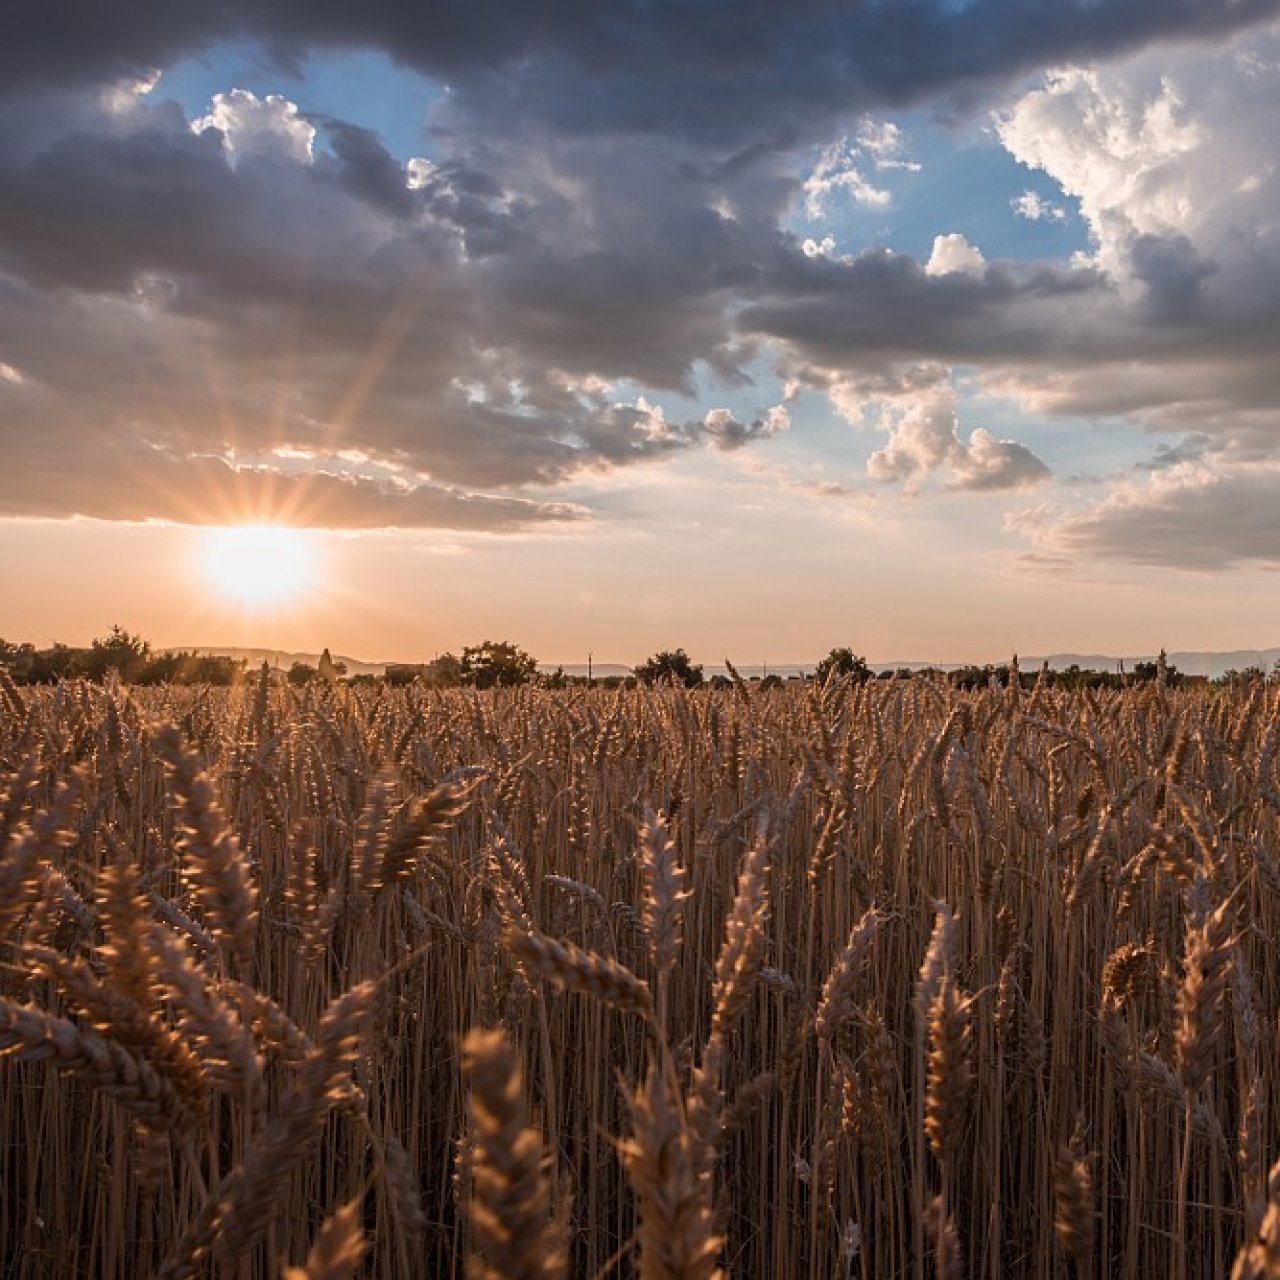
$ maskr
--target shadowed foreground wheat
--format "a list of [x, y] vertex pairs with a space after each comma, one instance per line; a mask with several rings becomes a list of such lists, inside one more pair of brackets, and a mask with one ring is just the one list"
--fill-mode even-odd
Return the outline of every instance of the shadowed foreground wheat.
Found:
[[7, 1277], [375, 1276], [908, 1277], [1280, 1277], [1280, 1130], [1273, 1069], [1280, 1047], [1280, 791], [1274, 779], [1280, 695], [1259, 684], [1229, 689], [957, 692], [921, 679], [778, 689], [440, 692], [281, 685], [265, 675], [234, 692], [3, 686], [0, 730], [0, 1272]]

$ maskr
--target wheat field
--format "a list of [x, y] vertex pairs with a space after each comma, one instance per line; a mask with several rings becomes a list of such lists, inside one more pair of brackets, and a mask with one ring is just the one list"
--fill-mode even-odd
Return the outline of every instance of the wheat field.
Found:
[[1280, 1132], [1274, 1096], [1280, 998], [1280, 786], [1273, 777], [1280, 699], [1274, 688], [960, 691], [922, 679], [688, 691], [674, 688], [458, 691], [283, 684], [266, 675], [229, 691], [66, 684], [0, 691], [0, 1267], [4, 1277], [735, 1277], [1280, 1277]]

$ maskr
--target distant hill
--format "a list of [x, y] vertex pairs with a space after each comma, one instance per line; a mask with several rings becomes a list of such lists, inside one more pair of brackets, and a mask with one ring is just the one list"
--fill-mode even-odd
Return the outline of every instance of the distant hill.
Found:
[[[1257, 667], [1269, 672], [1280, 657], [1280, 648], [1255, 650], [1211, 651], [1169, 651], [1166, 660], [1184, 674], [1217, 679], [1229, 671]], [[1156, 661], [1157, 653], [1150, 652], [1123, 656], [1099, 654], [1056, 653], [1045, 656], [1018, 655], [1020, 667], [1024, 673], [1037, 670], [1046, 660], [1051, 670], [1060, 671], [1075, 665], [1084, 670], [1115, 671], [1121, 661], [1127, 671], [1132, 671], [1135, 663]], [[939, 662], [904, 661], [891, 663], [869, 663], [874, 670], [889, 670], [901, 667], [918, 668], [926, 666], [945, 671], [955, 670], [965, 665], [986, 665]], [[1001, 665], [1009, 661], [1008, 656], [991, 660], [991, 665]]]
[[[1230, 670], [1243, 670], [1250, 667], [1257, 667], [1269, 672], [1280, 657], [1280, 648], [1255, 650], [1213, 651], [1169, 651], [1166, 660], [1185, 674], [1218, 678]], [[1050, 654], [1050, 669], [1059, 670], [1076, 663], [1082, 668], [1090, 666], [1100, 669], [1114, 669], [1118, 659], [1092, 655]], [[1123, 659], [1127, 670], [1131, 670], [1136, 661], [1154, 661], [1157, 655], [1149, 653]], [[1040, 659], [1019, 660], [1024, 670], [1032, 663], [1039, 664]]]
[[[1229, 670], [1242, 670], [1254, 666], [1269, 672], [1280, 658], [1280, 647], [1254, 650], [1210, 651], [1174, 651], [1167, 654], [1169, 662], [1188, 675], [1219, 678]], [[245, 660], [250, 670], [266, 662], [269, 666], [287, 671], [296, 661], [314, 667], [319, 663], [320, 653], [255, 648], [198, 646], [195, 651]], [[1053, 653], [1046, 657], [1051, 670], [1060, 671], [1075, 665], [1083, 669], [1114, 671], [1121, 660], [1130, 672], [1136, 662], [1156, 660], [1155, 652], [1121, 656], [1092, 653]], [[737, 670], [746, 680], [772, 673], [784, 678], [813, 672], [818, 659], [810, 663], [734, 663]], [[918, 660], [868, 663], [874, 671], [927, 667], [947, 671], [971, 664]], [[346, 664], [349, 675], [383, 675], [388, 662], [370, 662], [334, 653], [333, 661]], [[623, 663], [594, 663], [591, 669], [597, 679], [630, 675], [631, 667]], [[1024, 673], [1038, 669], [1046, 658], [1019, 654], [1019, 662]], [[586, 663], [564, 663], [565, 674], [577, 677], [588, 676]], [[723, 663], [702, 663], [706, 676], [727, 673]], [[556, 670], [561, 664], [544, 661], [539, 668], [547, 673]], [[1006, 656], [990, 659], [991, 665], [1001, 665], [1009, 660]]]
[[[286, 671], [297, 661], [316, 668], [321, 657], [320, 653], [286, 651], [277, 649], [205, 646], [193, 646], [195, 652], [245, 661], [249, 670], [257, 669], [265, 661], [269, 667]], [[383, 675], [386, 663], [371, 663], [338, 654], [331, 654], [333, 662], [346, 664], [348, 675]], [[186, 646], [172, 646], [185, 651]]]

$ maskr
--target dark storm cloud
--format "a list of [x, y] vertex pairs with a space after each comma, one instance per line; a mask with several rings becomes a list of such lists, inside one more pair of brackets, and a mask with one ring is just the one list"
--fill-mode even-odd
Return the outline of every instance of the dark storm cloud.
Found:
[[0, 87], [103, 82], [162, 66], [220, 39], [254, 38], [285, 62], [323, 46], [371, 47], [503, 108], [514, 104], [560, 126], [739, 136], [769, 121], [775, 136], [815, 113], [902, 103], [1052, 62], [1112, 54], [1155, 39], [1219, 35], [1278, 12], [1276, 0], [1079, 0], [1033, 5], [1023, 0], [906, 0], [852, 4], [844, 0], [795, 0], [787, 5], [716, 0], [562, 0], [550, 5], [503, 0], [368, 0], [357, 6], [341, 0], [177, 0], [160, 7], [142, 0], [85, 6], [70, 0], [14, 0], [0, 49]]
[[396, 218], [410, 217], [419, 202], [406, 186], [404, 169], [385, 148], [375, 132], [340, 120], [321, 118], [321, 122], [335, 161], [328, 176], [354, 197]]
[[1159, 236], [1147, 234], [1136, 238], [1130, 253], [1134, 277], [1145, 285], [1150, 313], [1160, 323], [1183, 321], [1192, 318], [1199, 309], [1203, 298], [1203, 282], [1216, 271], [1215, 265], [1202, 259], [1192, 243], [1185, 235]]

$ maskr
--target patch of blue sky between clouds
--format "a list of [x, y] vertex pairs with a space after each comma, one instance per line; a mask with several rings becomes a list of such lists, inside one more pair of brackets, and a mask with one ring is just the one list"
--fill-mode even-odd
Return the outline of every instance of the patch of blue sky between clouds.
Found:
[[[864, 151], [856, 157], [861, 178], [885, 200], [858, 200], [852, 185], [834, 189], [823, 199], [821, 211], [815, 215], [802, 197], [786, 227], [798, 236], [819, 243], [832, 235], [837, 253], [854, 255], [874, 246], [928, 261], [936, 235], [960, 233], [988, 259], [1068, 261], [1074, 253], [1090, 251], [1089, 231], [1075, 204], [1049, 177], [1016, 161], [982, 118], [948, 128], [920, 110], [895, 118], [902, 146], [893, 164], [877, 166], [875, 155]], [[851, 121], [846, 134], [856, 154], [860, 121]], [[801, 158], [811, 171], [821, 160], [821, 149]], [[1028, 211], [1041, 213], [1039, 218], [1025, 216]]]
[[248, 90], [260, 97], [276, 93], [295, 103], [303, 114], [328, 115], [373, 131], [390, 153], [402, 162], [416, 156], [438, 161], [439, 151], [426, 127], [429, 110], [447, 94], [446, 87], [412, 70], [400, 66], [382, 53], [369, 50], [320, 51], [310, 55], [295, 68], [280, 65], [260, 45], [224, 42], [164, 69], [155, 94], [178, 101], [191, 119], [204, 115], [214, 95], [236, 89]]

